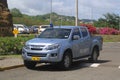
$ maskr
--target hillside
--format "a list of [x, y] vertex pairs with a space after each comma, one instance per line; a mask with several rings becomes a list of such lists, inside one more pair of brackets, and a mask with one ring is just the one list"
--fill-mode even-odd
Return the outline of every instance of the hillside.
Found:
[[52, 15], [52, 21], [54, 25], [62, 25], [60, 24], [65, 25], [74, 25], [74, 23], [75, 17], [71, 16], [67, 16], [61, 15], [58, 14], [53, 12], [52, 14], [46, 14], [42, 15], [30, 16], [25, 14], [21, 14], [23, 15], [19, 17], [18, 15], [18, 17], [14, 16], [14, 13], [13, 16], [13, 23], [20, 23], [28, 25], [35, 25], [48, 24], [50, 23], [50, 15]]
[[[10, 10], [13, 16], [13, 23], [17, 23], [29, 25], [37, 25], [46, 24], [50, 24], [50, 16], [52, 16], [51, 20], [52, 18], [52, 23], [55, 25], [75, 25], [75, 17], [74, 16], [70, 16], [62, 15], [55, 13], [55, 12], [42, 15], [31, 16], [29, 15], [23, 14], [18, 10], [20, 9], [14, 8]], [[88, 22], [86, 23], [92, 22], [95, 20], [85, 19], [81, 19], [80, 21], [79, 19], [79, 23], [81, 20], [81, 22], [85, 23]]]

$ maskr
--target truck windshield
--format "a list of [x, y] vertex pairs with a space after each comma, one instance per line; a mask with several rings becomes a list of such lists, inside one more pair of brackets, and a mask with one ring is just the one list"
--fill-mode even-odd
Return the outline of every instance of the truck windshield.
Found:
[[38, 37], [39, 38], [54, 38], [65, 39], [69, 38], [69, 37], [71, 30], [72, 29], [68, 29], [56, 28], [50, 28], [48, 29], [47, 29], [41, 33]]

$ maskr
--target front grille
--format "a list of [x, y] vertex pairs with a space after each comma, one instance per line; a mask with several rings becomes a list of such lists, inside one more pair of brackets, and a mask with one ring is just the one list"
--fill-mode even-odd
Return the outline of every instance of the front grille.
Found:
[[31, 45], [31, 50], [40, 50], [41, 51], [44, 47], [46, 45]]
[[46, 57], [47, 55], [48, 54], [38, 53], [27, 53], [27, 56], [31, 56], [42, 57]]
[[31, 48], [31, 50], [42, 50], [42, 48]]

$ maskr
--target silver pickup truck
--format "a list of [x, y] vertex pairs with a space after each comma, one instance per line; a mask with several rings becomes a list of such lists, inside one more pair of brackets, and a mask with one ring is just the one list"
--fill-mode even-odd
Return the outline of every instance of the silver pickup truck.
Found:
[[86, 27], [78, 26], [56, 26], [53, 28], [49, 28], [45, 30], [39, 35], [37, 37], [26, 42], [25, 45], [22, 50], [22, 56], [24, 61], [24, 65], [28, 68], [30, 69], [34, 68], [37, 63], [59, 63], [61, 67], [65, 69], [69, 69], [72, 63], [72, 62], [77, 61], [83, 58], [88, 58], [89, 61], [96, 62], [100, 53], [100, 49], [101, 51], [102, 49], [103, 40], [101, 36], [91, 36], [87, 28]]

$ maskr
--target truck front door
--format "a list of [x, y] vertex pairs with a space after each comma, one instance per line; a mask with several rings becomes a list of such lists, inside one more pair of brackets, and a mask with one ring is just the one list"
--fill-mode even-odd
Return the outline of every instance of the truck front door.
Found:
[[[72, 42], [71, 40], [72, 44], [72, 48], [73, 54], [73, 58], [78, 58], [82, 55], [80, 53], [82, 49], [82, 45], [80, 44], [82, 44], [80, 31], [79, 28], [75, 28], [73, 31], [72, 36]], [[73, 39], [73, 36], [78, 36], [80, 38], [78, 39]]]

